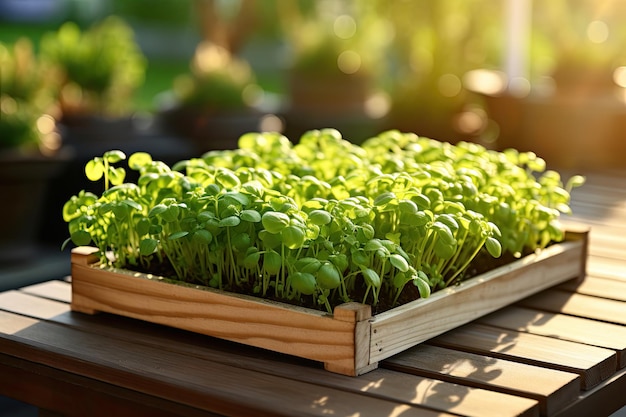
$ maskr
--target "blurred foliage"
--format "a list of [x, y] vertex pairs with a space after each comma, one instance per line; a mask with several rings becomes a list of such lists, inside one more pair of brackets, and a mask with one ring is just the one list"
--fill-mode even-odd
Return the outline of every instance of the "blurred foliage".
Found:
[[451, 73], [460, 75], [471, 69], [489, 67], [494, 68], [499, 66], [503, 46], [504, 30], [502, 2], [490, 0], [446, 0], [434, 2], [426, 0], [407, 1], [387, 3], [382, 1], [379, 6], [379, 15], [383, 18], [388, 19], [394, 29], [394, 40], [391, 46], [392, 62], [396, 63], [396, 72], [394, 76], [407, 72], [422, 79], [428, 79], [441, 74]]
[[41, 56], [61, 71], [60, 94], [60, 105], [64, 116], [72, 114], [91, 114], [114, 115], [122, 114], [128, 110], [134, 92], [143, 83], [147, 62], [134, 39], [132, 28], [121, 19], [115, 16], [110, 16], [82, 31], [75, 22], [66, 22], [56, 31], [45, 34], [41, 41]]
[[390, 123], [395, 125], [413, 123], [423, 130], [419, 133], [442, 138], [456, 133], [449, 131], [437, 132], [437, 126], [450, 126], [457, 115], [469, 106], [477, 107], [476, 98], [464, 87], [463, 78], [468, 71], [479, 68], [496, 68], [500, 65], [503, 43], [502, 3], [491, 0], [449, 0], [441, 1], [416, 0], [401, 2], [380, 3], [379, 16], [390, 21], [394, 31], [394, 38], [389, 51], [389, 64], [384, 82], [391, 96]]
[[2, 69], [0, 73], [2, 89], [1, 93], [17, 99], [29, 102], [40, 109], [46, 109], [54, 99], [53, 93], [57, 78], [55, 71], [44, 63], [35, 53], [32, 41], [27, 38], [20, 38], [13, 45], [0, 44], [0, 62], [2, 62]]
[[197, 48], [190, 66], [190, 72], [179, 76], [174, 80], [173, 91], [175, 97], [182, 107], [193, 107], [214, 111], [235, 109], [245, 107], [249, 104], [246, 99], [246, 93], [259, 88], [255, 83], [255, 75], [247, 62], [230, 54], [228, 50], [208, 42], [202, 42]]
[[55, 72], [46, 65], [34, 52], [32, 42], [27, 38], [21, 38], [11, 45], [0, 44], [0, 61], [2, 70], [0, 74], [0, 149], [19, 148], [30, 148], [35, 149], [44, 146], [45, 135], [38, 126], [38, 122], [44, 113], [54, 113], [54, 105]]
[[384, 69], [384, 52], [389, 43], [391, 31], [387, 20], [379, 17], [378, 2], [365, 0], [342, 1], [314, 0], [305, 1], [278, 0], [276, 4], [278, 17], [283, 33], [283, 39], [290, 49], [290, 68], [297, 71], [321, 75], [360, 73], [370, 76], [378, 76]]
[[[341, 72], [337, 61], [343, 52], [353, 51], [359, 59], [349, 67], [373, 76], [378, 86], [387, 90], [396, 110], [435, 116], [471, 102], [473, 98], [465, 89], [462, 78], [467, 71], [478, 68], [502, 69], [505, 56], [505, 2], [498, 0], [413, 0], [409, 1], [365, 0], [157, 0], [111, 0], [109, 10], [133, 23], [144, 22], [202, 32], [204, 27], [227, 26], [229, 37], [238, 41], [231, 53], [234, 57], [246, 42], [256, 48], [259, 36], [285, 53], [286, 61], [263, 62], [265, 73], [256, 75], [264, 82], [280, 86], [284, 67], [304, 69], [318, 75]], [[68, 23], [41, 42], [45, 55], [62, 66], [66, 75], [62, 96], [65, 109], [81, 107], [105, 113], [117, 105], [136, 105], [135, 91], [141, 87], [146, 71], [158, 71], [158, 63], [147, 63], [132, 38], [132, 30], [118, 18], [110, 18], [92, 28], [79, 29], [76, 24]], [[553, 0], [532, 3], [532, 33], [528, 49], [530, 83], [552, 72], [559, 62], [577, 63], [592, 66], [608, 65], [613, 67], [626, 64], [626, 26], [622, 23], [626, 12], [626, 2], [582, 0]], [[175, 82], [172, 69], [164, 72], [186, 100], [200, 101], [200, 97], [216, 97], [222, 90], [232, 105], [241, 99], [238, 90], [256, 78], [245, 80], [244, 71], [199, 73], [195, 68]], [[590, 22], [606, 22], [610, 34], [605, 42], [592, 42], [589, 37]], [[104, 29], [105, 22], [118, 21], [116, 29]], [[0, 41], [16, 34], [11, 31], [0, 34]], [[247, 18], [238, 24], [238, 17], [244, 10]], [[213, 10], [209, 18], [200, 10]], [[190, 91], [193, 87], [199, 90], [194, 98]], [[150, 98], [143, 97], [141, 102], [149, 104]], [[163, 85], [162, 76], [146, 78], [158, 79]], [[258, 62], [249, 61], [253, 69]], [[152, 95], [155, 89], [146, 89]]]
[[168, 27], [185, 27], [192, 23], [194, 0], [160, 0], [156, 1], [152, 0], [112, 0], [111, 13], [122, 17], [130, 22], [139, 22]]
[[533, 48], [543, 47], [543, 54], [536, 50], [532, 51], [533, 65], [545, 74], [549, 74], [558, 67], [569, 66], [583, 71], [593, 68], [614, 68], [626, 64], [626, 27], [624, 20], [626, 16], [626, 2], [608, 1], [599, 2], [588, 0], [553, 0], [555, 1], [534, 3], [532, 44]]

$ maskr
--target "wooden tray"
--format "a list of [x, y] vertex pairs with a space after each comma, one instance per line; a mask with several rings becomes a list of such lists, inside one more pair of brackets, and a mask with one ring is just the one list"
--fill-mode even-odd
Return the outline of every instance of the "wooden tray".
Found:
[[588, 234], [587, 229], [567, 232], [565, 240], [542, 251], [475, 277], [457, 286], [436, 292], [426, 299], [420, 299], [373, 316], [369, 305], [349, 303], [336, 307], [332, 316], [324, 312], [198, 286], [171, 284], [159, 277], [118, 269], [99, 267], [95, 248], [81, 247], [72, 250], [72, 310], [90, 314], [106, 312], [165, 325], [322, 362], [327, 370], [347, 375], [360, 375], [378, 367], [378, 362], [422, 342], [547, 288], [571, 279], [585, 277]]

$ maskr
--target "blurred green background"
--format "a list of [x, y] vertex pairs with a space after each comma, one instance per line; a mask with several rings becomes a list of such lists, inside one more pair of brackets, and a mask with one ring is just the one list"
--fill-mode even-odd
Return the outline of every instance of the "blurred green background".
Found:
[[421, 130], [405, 122], [420, 115], [424, 118], [422, 134], [446, 140], [471, 139], [493, 144], [507, 131], [504, 122], [491, 114], [485, 95], [521, 97], [544, 95], [555, 91], [557, 82], [554, 77], [570, 70], [588, 77], [603, 77], [615, 95], [623, 97], [626, 71], [616, 71], [626, 66], [626, 27], [623, 23], [626, 4], [617, 1], [561, 0], [534, 2], [527, 0], [400, 0], [268, 0], [262, 1], [238, 0], [126, 0], [0, 0], [0, 41], [9, 44], [24, 36], [33, 40], [36, 47], [44, 33], [57, 30], [65, 21], [75, 21], [84, 31], [110, 14], [119, 16], [133, 29], [135, 39], [147, 59], [145, 79], [131, 97], [132, 108], [138, 111], [156, 112], [159, 94], [172, 89], [178, 76], [189, 71], [195, 48], [203, 39], [221, 45], [250, 65], [258, 84], [281, 110], [292, 104], [289, 69], [311, 68], [317, 75], [326, 73], [327, 63], [339, 67], [338, 53], [350, 51], [360, 71], [368, 75], [368, 110], [379, 122], [374, 129], [396, 127], [406, 130]]

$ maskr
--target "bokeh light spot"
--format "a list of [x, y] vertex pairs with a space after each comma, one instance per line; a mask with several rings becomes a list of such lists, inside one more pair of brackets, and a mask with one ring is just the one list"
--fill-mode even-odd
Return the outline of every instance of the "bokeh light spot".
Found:
[[390, 109], [391, 105], [391, 101], [389, 95], [383, 92], [380, 92], [369, 97], [365, 103], [365, 112], [370, 118], [375, 119], [380, 119], [386, 116]]
[[284, 124], [283, 120], [279, 117], [273, 114], [269, 114], [262, 117], [259, 126], [260, 131], [265, 132], [282, 132], [284, 129]]
[[488, 95], [496, 95], [502, 93], [506, 86], [505, 76], [502, 72], [483, 69], [470, 70], [464, 75], [463, 80], [464, 85], [470, 90], [473, 91]]
[[360, 55], [354, 51], [350, 50], [341, 52], [337, 59], [337, 64], [339, 68], [343, 73], [348, 74], [353, 74], [357, 72], [360, 68], [362, 63]]
[[1, 96], [0, 99], [0, 109], [2, 113], [8, 114], [12, 114], [16, 112], [17, 110], [17, 103], [12, 97], [6, 96]]
[[457, 115], [456, 122], [456, 126], [459, 131], [465, 134], [475, 134], [483, 130], [487, 122], [487, 116], [484, 110], [477, 108], [471, 108], [463, 111]]
[[245, 103], [250, 106], [254, 106], [258, 104], [263, 99], [264, 93], [263, 89], [259, 85], [253, 84], [249, 84], [243, 89], [242, 94], [242, 98]]
[[598, 20], [594, 20], [588, 25], [586, 33], [589, 40], [594, 43], [599, 44], [603, 43], [607, 41], [609, 36], [609, 28], [606, 22]]
[[37, 119], [36, 125], [38, 129], [41, 133], [45, 135], [50, 133], [54, 131], [56, 127], [55, 119], [49, 115], [45, 114]]
[[333, 29], [336, 36], [342, 39], [349, 39], [353, 37], [356, 33], [357, 27], [356, 22], [353, 17], [344, 14], [337, 17], [334, 22]]
[[448, 97], [453, 97], [457, 95], [461, 92], [462, 86], [461, 80], [456, 75], [448, 73], [441, 76], [438, 81], [438, 86], [439, 90], [443, 96]]
[[614, 70], [613, 77], [614, 82], [620, 87], [625, 88], [626, 88], [626, 66], [620, 66]]

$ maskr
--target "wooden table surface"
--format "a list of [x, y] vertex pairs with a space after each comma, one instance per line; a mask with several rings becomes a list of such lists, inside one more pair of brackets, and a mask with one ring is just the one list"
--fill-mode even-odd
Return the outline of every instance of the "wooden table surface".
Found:
[[91, 416], [268, 416], [434, 416], [438, 415], [487, 416], [605, 416], [626, 405], [626, 174], [588, 174], [588, 184], [573, 193], [574, 220], [591, 225], [588, 272], [582, 284], [567, 282], [382, 361], [380, 368], [356, 378], [323, 371], [321, 364], [174, 329], [106, 314], [92, 316], [70, 311], [70, 285], [66, 278], [0, 293], [0, 393], [38, 406], [44, 415]]

